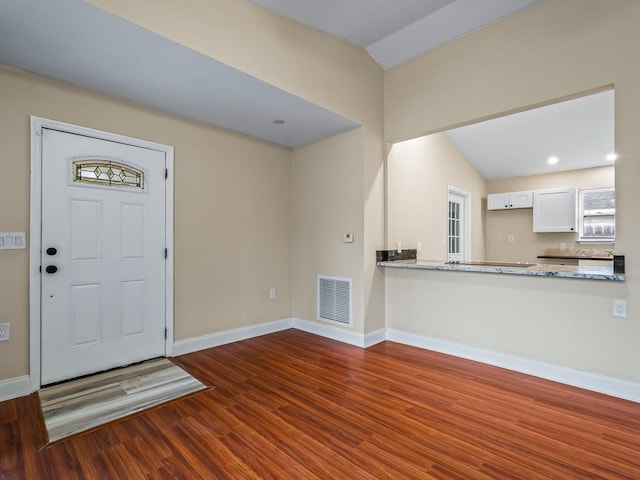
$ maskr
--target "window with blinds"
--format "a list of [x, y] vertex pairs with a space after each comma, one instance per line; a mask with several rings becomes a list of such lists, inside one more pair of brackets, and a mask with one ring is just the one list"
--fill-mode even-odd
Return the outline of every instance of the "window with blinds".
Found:
[[579, 227], [580, 241], [590, 241], [613, 242], [615, 238], [615, 191], [614, 187], [606, 187], [604, 188], [593, 188], [580, 190], [579, 195]]

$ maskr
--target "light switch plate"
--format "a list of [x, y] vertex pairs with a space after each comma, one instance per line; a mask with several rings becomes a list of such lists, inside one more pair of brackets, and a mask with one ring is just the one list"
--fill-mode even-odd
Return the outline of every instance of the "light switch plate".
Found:
[[0, 249], [26, 249], [26, 236], [24, 232], [0, 232]]

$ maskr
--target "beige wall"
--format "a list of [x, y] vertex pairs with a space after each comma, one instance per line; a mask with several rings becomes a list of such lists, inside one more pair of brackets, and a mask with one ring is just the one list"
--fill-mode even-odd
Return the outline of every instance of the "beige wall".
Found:
[[575, 186], [579, 188], [591, 188], [615, 186], [615, 165], [606, 166], [544, 174], [505, 178], [487, 181], [487, 193], [495, 193], [566, 187], [571, 186]]
[[387, 158], [388, 210], [388, 248], [395, 248], [398, 241], [402, 243], [402, 248], [416, 248], [419, 240], [422, 244], [422, 251], [418, 253], [418, 258], [429, 260], [447, 260], [446, 244], [448, 229], [447, 219], [449, 186], [468, 192], [471, 196], [471, 224], [472, 242], [471, 259], [483, 261], [485, 254], [482, 199], [486, 197], [486, 181], [448, 138], [442, 133], [422, 137], [394, 144]]
[[[386, 273], [387, 285], [387, 328], [394, 329], [544, 362], [555, 365], [637, 381], [638, 350], [631, 347], [638, 335], [633, 316], [627, 319], [615, 319], [611, 317], [611, 298], [629, 298], [628, 284], [615, 282], [475, 273], [398, 269], [389, 269]], [[634, 337], [627, 340], [626, 334]]]
[[[344, 163], [332, 162], [333, 140], [295, 152], [300, 185], [294, 184], [291, 151], [128, 103], [21, 73], [3, 70], [1, 121], [7, 126], [2, 133], [9, 148], [13, 178], [0, 179], [0, 198], [21, 199], [18, 208], [1, 212], [0, 220], [14, 231], [28, 230], [28, 114], [37, 115], [173, 145], [176, 149], [175, 234], [176, 241], [175, 290], [176, 339], [184, 339], [292, 316], [291, 279], [308, 286], [320, 272], [325, 258], [341, 257], [345, 262], [359, 283], [354, 311], [358, 312], [358, 330], [365, 333], [384, 327], [384, 277], [374, 264], [375, 250], [384, 247], [383, 118], [383, 70], [361, 49], [248, 3], [235, 0], [144, 0], [133, 2], [114, 0], [91, 0], [93, 4], [361, 124], [362, 128], [346, 135], [349, 158], [338, 152]], [[302, 187], [316, 181], [300, 173], [310, 157], [333, 163], [332, 177], [348, 179], [354, 183], [349, 196], [359, 208], [357, 215], [349, 208], [335, 210], [330, 231], [340, 233], [339, 241], [317, 249], [312, 240], [318, 231], [314, 224], [292, 229], [292, 204], [298, 203], [297, 216], [313, 218], [318, 207], [306, 203], [308, 192]], [[13, 341], [0, 345], [0, 360], [15, 359], [0, 362], [0, 380], [28, 373], [27, 306], [27, 253], [13, 252], [2, 256], [14, 273], [11, 280], [0, 280], [0, 285], [10, 285], [3, 293], [2, 314], [11, 317]], [[345, 250], [341, 240], [343, 225], [357, 225], [356, 244]], [[315, 295], [296, 301], [296, 308], [306, 319], [315, 308]], [[294, 240], [297, 246], [295, 252], [309, 261], [293, 273], [291, 259]], [[278, 300], [268, 301], [268, 288], [278, 288]], [[328, 178], [323, 186], [330, 190], [335, 178]], [[302, 192], [299, 199], [291, 193]]]
[[[352, 278], [353, 312], [353, 331], [360, 333], [364, 332], [363, 287], [363, 246], [364, 219], [362, 214], [364, 206], [363, 183], [362, 178], [363, 168], [362, 159], [363, 129], [359, 128], [297, 149], [293, 153], [293, 196], [294, 200], [293, 231], [294, 244], [293, 263], [293, 317], [310, 321], [316, 321], [316, 275], [325, 275]], [[355, 243], [343, 243], [343, 233], [354, 233]]]
[[[620, 157], [616, 164], [617, 218], [616, 252], [627, 256], [627, 273], [625, 282], [584, 281], [555, 278], [534, 278], [452, 272], [419, 272], [386, 271], [387, 326], [393, 328], [624, 379], [640, 381], [640, 350], [636, 347], [640, 332], [640, 266], [635, 257], [640, 238], [640, 223], [636, 219], [640, 204], [637, 187], [640, 176], [640, 136], [636, 133], [640, 120], [640, 64], [636, 60], [640, 34], [636, 24], [640, 14], [640, 3], [635, 0], [546, 0], [517, 14], [385, 72], [385, 134], [388, 141], [399, 141], [612, 84], [616, 90], [616, 150]], [[629, 317], [623, 320], [612, 318], [611, 307], [613, 298], [627, 299]]]
[[[363, 129], [357, 151], [350, 151], [354, 157], [343, 163], [330, 162], [334, 165], [333, 177], [351, 178], [360, 194], [360, 223], [364, 222], [362, 233], [356, 240], [363, 249], [350, 248], [350, 263], [360, 264], [362, 293], [357, 300], [367, 324], [360, 326], [365, 333], [384, 327], [384, 283], [382, 273], [375, 268], [375, 250], [384, 247], [383, 71], [364, 50], [244, 1], [228, 0], [169, 0], [159, 3], [154, 0], [127, 1], [117, 0], [89, 0], [94, 4], [153, 31], [361, 124]], [[320, 272], [311, 265], [321, 265], [324, 259], [344, 255], [341, 245], [326, 246], [321, 249], [315, 248], [305, 240], [315, 235], [316, 229], [306, 232], [298, 228], [294, 234], [298, 254], [305, 258], [309, 269], [297, 268], [293, 283], [310, 284]], [[304, 307], [295, 301], [301, 311], [310, 312], [315, 309], [315, 298], [306, 294]], [[351, 223], [351, 217], [337, 209], [335, 223]], [[308, 212], [298, 211], [301, 216], [315, 214], [319, 208], [311, 206]], [[308, 205], [307, 199], [294, 197], [293, 204]], [[296, 158], [303, 163], [307, 150], [296, 153]], [[295, 177], [305, 185], [312, 180], [301, 175]], [[360, 166], [355, 178], [351, 169], [354, 161]], [[322, 160], [324, 156], [315, 151], [309, 155]], [[294, 185], [295, 192], [305, 192], [301, 185]], [[331, 191], [331, 183], [323, 186]]]
[[[376, 251], [384, 248], [386, 211], [385, 204], [385, 165], [383, 159], [382, 142], [375, 129], [364, 132], [364, 210], [364, 248], [362, 252], [364, 264], [364, 314], [365, 324], [364, 333], [368, 334], [385, 328], [385, 287], [384, 272], [375, 265]], [[382, 113], [382, 101], [379, 105]]]
[[[613, 245], [593, 245], [577, 243], [577, 233], [533, 233], [533, 209], [523, 209], [486, 211], [485, 218], [486, 260], [533, 262], [542, 262], [536, 257], [542, 254], [546, 248], [560, 248], [560, 243], [564, 243], [567, 249], [578, 248], [586, 248], [592, 250], [611, 250]], [[487, 193], [493, 193], [522, 191], [573, 186], [580, 188], [591, 188], [615, 186], [615, 166], [606, 166], [580, 170], [502, 179], [487, 182]], [[508, 235], [513, 235], [514, 241], [508, 242]]]
[[[132, 104], [26, 74], [1, 69], [0, 80], [3, 174], [0, 178], [0, 201], [13, 207], [0, 210], [0, 219], [7, 230], [28, 231], [28, 115], [32, 114], [174, 145], [176, 149], [176, 274], [175, 310], [177, 340], [293, 315], [314, 319], [315, 297], [310, 297], [309, 286], [327, 265], [360, 279], [356, 293], [357, 331], [372, 332], [387, 323], [389, 327], [640, 382], [637, 366], [640, 356], [635, 339], [640, 338], [640, 270], [634, 268], [634, 249], [640, 241], [640, 224], [634, 220], [640, 201], [635, 193], [640, 175], [640, 136], [640, 66], [636, 60], [640, 3], [635, 0], [549, 0], [384, 73], [363, 50], [268, 12], [242, 0], [139, 0], [90, 0], [100, 6], [153, 31], [362, 124], [361, 128], [293, 152]], [[620, 156], [616, 170], [618, 232], [616, 252], [628, 255], [628, 280], [620, 283], [457, 273], [388, 271], [384, 274], [373, 266], [374, 250], [384, 247], [383, 202], [383, 140], [396, 142], [613, 84], [616, 89], [616, 150]], [[0, 313], [11, 317], [13, 339], [0, 345], [0, 380], [28, 373], [27, 290], [27, 255], [23, 251], [1, 253], [1, 270], [13, 272], [0, 281]], [[320, 208], [311, 200], [332, 189], [354, 203], [339, 209], [334, 202]], [[611, 319], [611, 299], [629, 299], [629, 319]], [[355, 225], [356, 245], [341, 244], [342, 229]], [[266, 300], [269, 287], [279, 288], [277, 301]], [[300, 282], [299, 298], [291, 295], [291, 279]], [[317, 236], [339, 234], [318, 248]], [[332, 176], [323, 172], [323, 160], [333, 166]], [[313, 218], [321, 218], [328, 231], [320, 230]], [[340, 181], [341, 176], [353, 183], [351, 191]], [[330, 264], [332, 258], [342, 258], [342, 265]]]
[[[180, 340], [233, 328], [291, 317], [291, 154], [290, 150], [74, 87], [37, 76], [0, 67], [0, 143], [3, 149], [0, 180], [0, 223], [3, 231], [29, 231], [29, 116], [33, 115], [118, 133], [175, 146], [175, 313], [175, 339]], [[0, 319], [11, 324], [11, 341], [0, 343], [0, 380], [28, 374], [28, 250], [0, 251]], [[268, 301], [268, 290], [272, 287], [278, 288], [278, 299]]]

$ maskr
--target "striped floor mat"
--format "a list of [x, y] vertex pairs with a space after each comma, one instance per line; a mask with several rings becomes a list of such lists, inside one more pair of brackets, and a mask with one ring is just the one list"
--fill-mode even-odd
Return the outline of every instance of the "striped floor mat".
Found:
[[71, 435], [91, 429], [109, 422], [203, 389], [207, 387], [169, 360], [161, 358], [48, 387], [38, 391], [50, 442], [58, 441]]

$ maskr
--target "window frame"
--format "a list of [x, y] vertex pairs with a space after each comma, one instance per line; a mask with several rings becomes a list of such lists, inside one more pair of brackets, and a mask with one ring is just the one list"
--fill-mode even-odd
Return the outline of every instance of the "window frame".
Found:
[[[608, 187], [580, 188], [578, 194], [578, 243], [603, 244], [611, 244], [615, 243], [615, 186], [610, 186]], [[585, 193], [587, 192], [613, 192], [614, 200], [614, 206], [612, 214], [614, 218], [613, 223], [613, 235], [606, 237], [587, 237], [584, 235], [585, 217], [612, 216], [607, 214], [595, 215], [585, 215], [584, 203]]]

